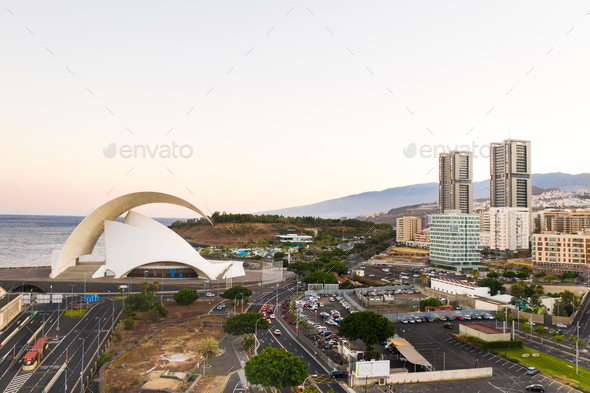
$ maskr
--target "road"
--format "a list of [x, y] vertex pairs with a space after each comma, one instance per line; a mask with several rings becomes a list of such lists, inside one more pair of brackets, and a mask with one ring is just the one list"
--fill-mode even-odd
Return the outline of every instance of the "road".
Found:
[[[58, 315], [65, 308], [61, 306], [58, 313], [58, 304], [51, 304], [33, 305], [38, 310], [35, 315], [0, 351], [0, 359], [8, 354], [5, 360], [0, 363], [0, 392], [42, 392], [68, 358], [68, 363], [66, 368], [52, 388], [51, 392], [72, 392], [75, 388], [80, 389], [80, 373], [82, 369], [82, 359], [84, 359], [84, 378], [88, 378], [99, 353], [98, 346], [103, 350], [112, 332], [112, 327], [117, 323], [123, 304], [123, 300], [113, 300], [106, 298], [94, 305], [83, 318], [73, 318], [61, 317], [58, 323]], [[37, 337], [47, 336], [50, 340], [50, 344], [40, 364], [35, 370], [27, 371], [22, 370], [22, 362], [23, 354], [34, 344], [35, 340], [31, 340], [32, 336], [43, 325], [46, 321], [45, 327], [38, 333]], [[100, 344], [98, 340], [98, 318], [100, 318]], [[13, 361], [12, 351], [17, 353], [16, 361]], [[84, 356], [82, 356], [82, 342], [84, 338]], [[18, 319], [24, 320], [28, 312]], [[32, 341], [27, 345], [28, 340]]]
[[[325, 377], [327, 373], [325, 369], [320, 365], [316, 358], [306, 351], [302, 347], [294, 338], [290, 333], [290, 329], [275, 319], [271, 324], [271, 328], [267, 331], [258, 331], [258, 338], [260, 342], [259, 352], [268, 347], [279, 348], [283, 348], [297, 356], [303, 361], [309, 365], [308, 372], [311, 375], [317, 374], [325, 376], [321, 379], [325, 382], [316, 385], [321, 391], [326, 392], [331, 388], [338, 393], [343, 393], [347, 392], [338, 384], [334, 383], [324, 383], [329, 379]], [[296, 291], [295, 283], [286, 285], [278, 290], [278, 302], [277, 299], [277, 293], [274, 291], [262, 295], [255, 300], [248, 311], [253, 312], [261, 312], [261, 309], [264, 304], [271, 304], [275, 306], [275, 310], [280, 309], [276, 305], [281, 303], [283, 300], [292, 298]], [[272, 331], [278, 328], [283, 333], [279, 336], [275, 336]], [[283, 393], [290, 393], [290, 389], [283, 389]], [[305, 386], [309, 388], [309, 381]], [[276, 318], [282, 318], [278, 314]]]

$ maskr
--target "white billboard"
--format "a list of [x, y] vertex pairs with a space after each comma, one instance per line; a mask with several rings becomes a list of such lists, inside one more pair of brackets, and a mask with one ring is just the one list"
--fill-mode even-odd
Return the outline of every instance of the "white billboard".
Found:
[[382, 361], [360, 361], [356, 363], [356, 377], [384, 377], [389, 375], [390, 369], [390, 360], [384, 360]]

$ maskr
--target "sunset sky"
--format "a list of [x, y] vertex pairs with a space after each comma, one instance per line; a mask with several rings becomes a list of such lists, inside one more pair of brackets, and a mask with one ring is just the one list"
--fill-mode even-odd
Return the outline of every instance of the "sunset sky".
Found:
[[[590, 6], [587, 2], [489, 1], [402, 2], [390, 1], [326, 1], [309, 3], [276, 1], [173, 2], [133, 1], [72, 2], [4, 1], [0, 10], [0, 214], [85, 215], [89, 210], [125, 193], [149, 190], [164, 192], [186, 199], [204, 211], [253, 212], [307, 204], [358, 193], [411, 184], [437, 181], [436, 156], [407, 158], [402, 151], [409, 145], [475, 146], [474, 181], [489, 178], [486, 144], [512, 138], [531, 140], [533, 173], [561, 172], [574, 173], [589, 172], [586, 160], [589, 133]], [[141, 210], [157, 217], [189, 217], [194, 214], [184, 209], [158, 205]], [[125, 158], [122, 145], [142, 145], [156, 154]], [[158, 154], [173, 144], [184, 147], [185, 158], [162, 158]]]

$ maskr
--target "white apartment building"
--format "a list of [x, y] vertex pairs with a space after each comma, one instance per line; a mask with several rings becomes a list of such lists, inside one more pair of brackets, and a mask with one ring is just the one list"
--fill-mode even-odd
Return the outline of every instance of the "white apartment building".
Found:
[[491, 250], [504, 251], [528, 250], [531, 236], [533, 231], [530, 226], [532, 221], [529, 209], [525, 208], [499, 207], [492, 207], [489, 211], [489, 247]]
[[451, 210], [446, 213], [440, 214], [434, 214], [429, 216], [430, 228], [430, 259], [432, 265], [460, 272], [462, 271], [467, 272], [475, 268], [480, 268], [480, 228], [479, 215], [462, 213], [458, 210]]

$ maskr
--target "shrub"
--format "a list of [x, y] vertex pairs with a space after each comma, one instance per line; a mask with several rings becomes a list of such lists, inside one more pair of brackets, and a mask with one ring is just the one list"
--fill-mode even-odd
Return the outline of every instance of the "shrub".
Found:
[[113, 342], [116, 343], [122, 340], [122, 336], [120, 332], [119, 333], [118, 331], [113, 334], [112, 339]]
[[497, 341], [487, 342], [477, 337], [467, 336], [468, 342], [483, 349], [502, 349], [515, 348], [519, 349], [523, 347], [523, 342], [520, 340], [501, 341]]
[[135, 320], [131, 319], [132, 318], [128, 318], [124, 320], [125, 331], [126, 330], [131, 330], [135, 329]]
[[140, 293], [128, 296], [125, 300], [126, 305], [128, 306], [131, 311], [141, 311], [143, 312], [148, 311], [153, 303], [153, 293], [150, 292], [146, 293]]
[[243, 340], [243, 345], [244, 349], [248, 350], [254, 346], [255, 345], [255, 341], [254, 337], [248, 337]]
[[152, 310], [152, 312], [156, 312], [162, 317], [166, 318], [169, 312], [162, 304], [157, 304]]
[[102, 366], [103, 364], [112, 360], [112, 354], [110, 353], [101, 353], [99, 357], [99, 363], [98, 367]]

